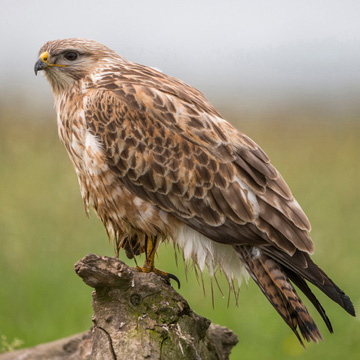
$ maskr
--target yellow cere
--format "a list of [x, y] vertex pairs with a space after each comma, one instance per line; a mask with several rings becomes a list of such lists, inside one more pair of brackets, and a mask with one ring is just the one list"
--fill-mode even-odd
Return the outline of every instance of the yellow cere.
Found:
[[40, 56], [41, 60], [46, 63], [48, 62], [48, 52], [47, 51], [43, 52]]
[[48, 63], [49, 55], [48, 57], [48, 52], [47, 51], [43, 52], [40, 56], [40, 59], [49, 66], [65, 67], [68, 65], [58, 64], [52, 64]]

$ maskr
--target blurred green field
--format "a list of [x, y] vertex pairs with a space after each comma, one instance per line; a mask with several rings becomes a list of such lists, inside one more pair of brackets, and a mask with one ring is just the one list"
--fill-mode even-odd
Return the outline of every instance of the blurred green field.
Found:
[[[55, 115], [49, 116], [48, 122], [22, 121], [0, 112], [0, 335], [6, 335], [10, 341], [15, 337], [22, 339], [25, 347], [67, 336], [91, 328], [91, 291], [74, 273], [73, 264], [87, 253], [113, 256], [113, 250], [107, 239], [103, 226], [93, 213], [89, 220], [85, 215], [74, 170], [57, 135]], [[359, 240], [360, 208], [360, 126], [357, 122], [329, 123], [324, 121], [264, 122], [254, 120], [237, 126], [262, 146], [288, 183], [310, 219], [313, 227], [312, 235], [316, 245], [315, 260], [353, 300], [356, 310], [360, 314], [360, 244]], [[303, 350], [292, 333], [253, 282], [242, 286], [237, 308], [232, 298], [227, 309], [227, 300], [215, 288], [215, 309], [213, 309], [210, 293], [210, 283], [205, 275], [207, 294], [205, 298], [193, 271], [185, 281], [182, 262], [176, 269], [172, 246], [162, 247], [159, 253], [158, 267], [177, 275], [182, 283], [181, 292], [196, 312], [234, 330], [239, 338], [239, 343], [233, 351], [231, 359], [360, 359], [360, 321], [352, 317], [318, 291], [316, 292], [333, 324], [335, 333], [331, 336], [312, 306], [305, 300], [324, 337], [324, 343], [308, 345], [307, 353]], [[228, 288], [223, 284], [224, 293]]]

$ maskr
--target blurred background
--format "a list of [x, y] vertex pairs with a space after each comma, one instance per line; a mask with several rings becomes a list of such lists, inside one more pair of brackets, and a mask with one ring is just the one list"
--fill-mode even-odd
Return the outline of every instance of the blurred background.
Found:
[[[360, 210], [360, 101], [360, 3], [356, 1], [249, 1], [77, 1], [63, 0], [59, 2], [18, 0], [13, 2], [1, 1], [0, 27], [0, 334], [11, 343], [16, 338], [21, 339], [25, 347], [71, 335], [91, 327], [91, 292], [73, 272], [73, 264], [88, 252], [111, 256], [113, 252], [101, 223], [93, 213], [89, 220], [85, 216], [75, 173], [64, 149], [57, 137], [56, 119], [50, 87], [42, 76], [35, 77], [33, 71], [39, 48], [47, 40], [69, 37], [85, 37], [100, 41], [130, 60], [159, 68], [165, 73], [180, 78], [202, 91], [227, 119], [261, 145], [290, 186], [312, 223], [312, 236], [316, 245], [314, 259], [351, 298], [359, 314], [360, 310], [359, 273], [360, 269], [358, 229]], [[306, 353], [253, 282], [242, 286], [237, 308], [232, 298], [227, 308], [227, 299], [215, 288], [215, 309], [212, 308], [209, 279], [205, 273], [206, 298], [192, 271], [185, 280], [182, 263], [176, 268], [172, 246], [162, 246], [159, 255], [159, 268], [175, 274], [182, 280], [182, 293], [196, 312], [235, 331], [239, 337], [239, 343], [233, 351], [231, 359], [303, 359], [336, 358], [357, 359], [360, 352], [360, 324], [358, 318], [353, 318], [315, 289], [333, 324], [335, 334], [330, 335], [312, 306], [306, 302], [324, 336], [324, 344], [310, 344]], [[222, 281], [223, 292], [227, 295], [227, 285]]]

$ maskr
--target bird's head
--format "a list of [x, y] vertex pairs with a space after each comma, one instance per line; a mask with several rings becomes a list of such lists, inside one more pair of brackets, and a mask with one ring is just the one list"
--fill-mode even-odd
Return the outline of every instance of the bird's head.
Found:
[[35, 64], [34, 68], [35, 74], [40, 71], [44, 71], [46, 76], [52, 87], [55, 93], [71, 86], [77, 81], [91, 73], [93, 69], [100, 65], [102, 61], [109, 60], [113, 58], [121, 58], [114, 51], [95, 41], [86, 39], [76, 38], [57, 40], [46, 42], [41, 48], [39, 52], [39, 58]]

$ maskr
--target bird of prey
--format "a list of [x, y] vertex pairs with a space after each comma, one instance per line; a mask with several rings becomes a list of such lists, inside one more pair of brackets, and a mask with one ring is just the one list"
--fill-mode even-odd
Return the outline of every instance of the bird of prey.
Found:
[[269, 301], [302, 343], [298, 328], [305, 340], [317, 342], [323, 336], [294, 288], [293, 283], [308, 297], [322, 317], [331, 333], [332, 328], [323, 308], [306, 282], [314, 284], [349, 313], [355, 315], [354, 308], [349, 298], [311, 259], [314, 250], [309, 221], [287, 185], [266, 154], [255, 142], [228, 123], [201, 92], [181, 81], [149, 67], [133, 63], [102, 44], [88, 39], [73, 38], [46, 42], [41, 48], [34, 72], [43, 71], [51, 86], [55, 101], [59, 134], [74, 165], [86, 210], [92, 205], [118, 249], [123, 248], [129, 257], [145, 252], [145, 263], [138, 271], [153, 272], [163, 277], [178, 279], [174, 276], [154, 267], [154, 257], [160, 242], [171, 241], [181, 249], [184, 259], [191, 260], [201, 272], [206, 266], [211, 276], [218, 270], [222, 271], [229, 282], [239, 280], [247, 271]]

